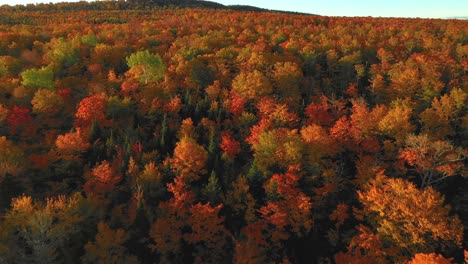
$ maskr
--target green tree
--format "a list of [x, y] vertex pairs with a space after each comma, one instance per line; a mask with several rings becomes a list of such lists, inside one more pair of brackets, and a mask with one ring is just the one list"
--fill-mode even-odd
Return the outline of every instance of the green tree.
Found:
[[55, 89], [54, 76], [53, 70], [47, 67], [43, 67], [39, 69], [30, 69], [25, 71], [21, 73], [22, 81], [22, 85], [32, 88], [36, 89], [37, 88], [44, 88], [48, 89], [53, 90]]
[[211, 204], [215, 205], [219, 204], [220, 200], [221, 188], [218, 178], [214, 170], [213, 170], [208, 180], [208, 182], [203, 191], [204, 194], [208, 200]]
[[61, 38], [52, 39], [47, 45], [49, 49], [45, 55], [46, 61], [56, 69], [58, 70], [64, 67], [70, 67], [74, 65], [80, 61], [80, 57], [79, 56], [77, 46], [79, 45], [78, 41], [69, 41], [61, 37]]
[[132, 54], [126, 58], [127, 64], [130, 69], [129, 71], [135, 75], [140, 81], [146, 84], [150, 81], [156, 81], [162, 78], [166, 68], [160, 56], [152, 54], [147, 50], [143, 51], [140, 51]]

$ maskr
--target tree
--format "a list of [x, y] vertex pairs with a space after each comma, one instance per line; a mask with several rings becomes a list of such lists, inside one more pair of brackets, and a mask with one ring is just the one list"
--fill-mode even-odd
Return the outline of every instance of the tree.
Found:
[[418, 253], [407, 263], [410, 264], [451, 264], [452, 262], [452, 258], [448, 259], [439, 254], [431, 253], [427, 254], [423, 253]]
[[168, 184], [168, 191], [172, 193], [173, 197], [169, 200], [160, 204], [159, 207], [162, 217], [157, 218], [153, 224], [150, 231], [150, 236], [155, 243], [150, 247], [161, 254], [163, 260], [170, 261], [182, 257], [181, 250], [183, 239], [183, 229], [187, 222], [190, 213], [189, 209], [193, 202], [195, 197], [182, 177], [180, 175], [174, 179], [174, 182]]
[[7, 74], [8, 72], [8, 68], [5, 62], [5, 60], [3, 56], [1, 57], [0, 58], [0, 77]]
[[282, 104], [277, 103], [273, 98], [269, 97], [264, 97], [259, 100], [257, 106], [258, 110], [258, 114], [261, 120], [268, 120], [272, 125], [276, 127], [280, 127], [285, 126], [294, 127], [299, 119], [297, 115], [289, 110], [288, 105], [284, 103]]
[[194, 257], [195, 257], [194, 263], [220, 263], [224, 261], [229, 257], [228, 238], [228, 233], [223, 224], [225, 218], [219, 216], [222, 206], [221, 204], [213, 208], [210, 203], [204, 204], [198, 203], [190, 207], [190, 216], [187, 221], [187, 222], [191, 229], [191, 232], [184, 235], [184, 240], [195, 247]]
[[174, 170], [188, 181], [191, 181], [199, 179], [199, 174], [204, 173], [204, 168], [206, 164], [208, 157], [207, 151], [192, 138], [188, 137], [183, 137], [176, 145], [173, 158], [171, 160], [171, 165]]
[[378, 126], [383, 117], [387, 114], [387, 110], [385, 106], [379, 105], [372, 109], [368, 108], [365, 102], [360, 102], [357, 100], [353, 101], [352, 113], [350, 117], [351, 121], [351, 129], [353, 137], [356, 142], [362, 142], [362, 140], [369, 138], [373, 138], [377, 137], [379, 133]]
[[344, 147], [352, 150], [355, 149], [356, 143], [357, 143], [355, 140], [354, 135], [356, 135], [355, 131], [353, 129], [351, 121], [347, 116], [343, 116], [337, 120], [334, 125], [330, 130], [330, 135], [332, 139], [337, 141], [339, 143]]
[[129, 57], [126, 57], [126, 61], [131, 73], [134, 73], [139, 80], [143, 83], [148, 84], [149, 81], [156, 81], [162, 78], [166, 68], [160, 56], [151, 54], [148, 50], [143, 51], [139, 51], [130, 55]]
[[87, 150], [90, 146], [92, 145], [85, 140], [86, 135], [82, 133], [81, 129], [78, 129], [74, 132], [67, 133], [63, 135], [59, 135], [56, 140], [55, 144], [59, 153], [66, 155], [76, 155], [81, 153]]
[[[136, 183], [143, 192], [144, 197], [146, 201], [153, 201], [159, 199], [164, 195], [165, 191], [165, 186], [162, 181], [163, 176], [159, 169], [154, 162], [150, 162], [145, 165], [143, 170], [136, 176]], [[130, 161], [134, 163], [133, 159], [132, 157]], [[130, 171], [130, 164], [129, 169]]]
[[443, 196], [434, 189], [430, 187], [420, 190], [412, 183], [402, 179], [397, 179], [389, 178], [381, 173], [369, 184], [367, 189], [362, 191], [357, 192], [360, 201], [364, 207], [364, 213], [367, 214], [371, 222], [383, 240], [388, 241], [406, 254], [414, 255], [421, 249], [428, 251], [433, 251], [439, 248], [443, 245], [452, 245], [460, 246], [462, 241], [463, 233], [463, 227], [458, 217], [450, 215], [450, 207], [444, 204]]
[[242, 96], [237, 92], [233, 89], [230, 92], [230, 99], [226, 101], [230, 102], [229, 103], [228, 110], [233, 114], [234, 118], [234, 120], [237, 120], [242, 113], [243, 113], [245, 109], [245, 105], [247, 101], [247, 99]]
[[336, 221], [336, 227], [338, 228], [343, 225], [345, 220], [349, 218], [349, 214], [347, 212], [349, 208], [349, 206], [345, 204], [341, 203], [340, 202], [337, 207], [332, 213], [329, 217], [331, 221]]
[[390, 88], [392, 92], [391, 98], [404, 98], [409, 97], [419, 101], [424, 104], [430, 103], [435, 96], [438, 96], [444, 87], [444, 84], [441, 80], [442, 65], [425, 54], [418, 53], [414, 53], [405, 61], [401, 61], [393, 64], [388, 72], [391, 82]]
[[367, 227], [361, 225], [357, 228], [359, 233], [352, 238], [347, 248], [347, 252], [340, 252], [335, 255], [335, 262], [338, 264], [374, 264], [372, 263], [383, 264], [390, 263], [389, 257], [395, 261], [400, 258], [396, 254], [397, 252], [391, 247], [387, 247], [379, 234], [375, 234]]
[[223, 151], [223, 157], [227, 157], [226, 158], [231, 160], [235, 158], [236, 156], [240, 151], [240, 143], [234, 139], [232, 137], [229, 133], [223, 133], [221, 137], [221, 140], [220, 147]]
[[265, 206], [261, 207], [259, 211], [264, 221], [275, 227], [272, 233], [272, 237], [273, 241], [281, 240], [290, 237], [285, 232], [290, 232], [299, 237], [309, 232], [312, 227], [312, 220], [311, 213], [312, 205], [309, 197], [302, 192], [298, 187], [299, 178], [294, 172], [290, 171], [284, 174], [274, 174], [264, 185], [265, 190], [270, 200]]
[[115, 172], [111, 165], [108, 161], [104, 161], [92, 168], [91, 174], [83, 187], [86, 193], [97, 198], [101, 200], [106, 201], [110, 192], [114, 191], [116, 186], [121, 180], [122, 176]]
[[1, 104], [0, 105], [0, 124], [7, 119], [9, 112], [10, 111], [5, 105]]
[[47, 198], [45, 203], [34, 202], [30, 196], [23, 196], [12, 199], [11, 208], [6, 214], [2, 222], [0, 222], [0, 230], [6, 231], [6, 240], [3, 241], [0, 234], [0, 248], [5, 245], [9, 250], [4, 254], [0, 254], [0, 261], [4, 258], [8, 264], [17, 262], [24, 263], [62, 263], [62, 261], [72, 262], [75, 253], [74, 250], [82, 247], [84, 244], [75, 245], [82, 242], [74, 236], [85, 230], [86, 221], [88, 216], [85, 212], [92, 214], [96, 213], [80, 194], [75, 194], [69, 197], [62, 196]]
[[278, 165], [285, 169], [292, 165], [300, 164], [303, 156], [303, 145], [297, 129], [290, 130], [285, 128], [278, 128], [261, 133], [258, 138], [258, 142], [252, 143], [252, 148], [254, 152], [254, 156], [258, 166], [263, 172], [270, 170], [271, 166]]
[[463, 169], [466, 152], [460, 148], [456, 148], [450, 143], [446, 141], [433, 141], [425, 134], [416, 135], [410, 134], [406, 139], [404, 147], [400, 151], [398, 157], [403, 164], [406, 164], [413, 168], [419, 175], [421, 179], [421, 188], [425, 188], [441, 181], [448, 177], [455, 175]]
[[242, 72], [237, 76], [235, 78], [232, 83], [233, 90], [234, 90], [240, 95], [248, 99], [258, 99], [264, 96], [271, 94], [272, 90], [272, 86], [270, 82], [266, 76], [258, 70], [254, 70], [253, 72]]
[[397, 101], [392, 102], [392, 107], [388, 111], [386, 115], [379, 121], [378, 125], [380, 132], [384, 135], [390, 136], [395, 139], [398, 144], [400, 144], [404, 141], [406, 136], [414, 131], [414, 126], [411, 122], [412, 113], [412, 109], [410, 106], [408, 101], [401, 101], [397, 100]]
[[135, 264], [139, 263], [137, 257], [129, 254], [123, 244], [127, 241], [128, 237], [127, 233], [122, 229], [113, 230], [105, 222], [98, 222], [98, 230], [94, 242], [88, 242], [85, 246], [85, 252], [81, 259], [85, 263], [98, 263], [121, 264]]
[[250, 187], [247, 178], [241, 175], [231, 184], [231, 189], [227, 191], [225, 198], [225, 203], [236, 217], [235, 219], [241, 219], [250, 224], [255, 220], [255, 201], [250, 191]]
[[80, 59], [76, 46], [79, 45], [77, 38], [76, 41], [68, 41], [61, 37], [59, 38], [54, 38], [48, 43], [46, 45], [48, 49], [44, 57], [49, 64], [58, 70], [63, 68], [67, 68], [72, 66], [78, 63]]
[[204, 195], [211, 204], [216, 205], [220, 203], [221, 197], [222, 192], [220, 184], [217, 176], [214, 170], [213, 170], [209, 178], [208, 177], [208, 182], [203, 190]]
[[300, 68], [296, 63], [292, 62], [279, 62], [274, 65], [273, 78], [273, 83], [277, 90], [280, 95], [284, 98], [291, 97], [297, 100], [300, 95], [299, 85], [303, 77], [302, 72]]
[[309, 124], [316, 124], [321, 125], [327, 127], [332, 127], [335, 118], [332, 111], [333, 107], [329, 102], [330, 102], [328, 98], [324, 96], [319, 98], [320, 102], [313, 102], [306, 107], [304, 113], [308, 118], [307, 120]]
[[43, 67], [39, 69], [30, 69], [25, 71], [21, 73], [22, 81], [22, 85], [35, 89], [41, 88], [46, 89], [53, 90], [55, 89], [54, 74], [51, 68]]
[[302, 140], [305, 144], [305, 153], [310, 163], [319, 163], [321, 158], [333, 154], [337, 150], [337, 146], [335, 145], [333, 140], [324, 128], [316, 124], [312, 124], [301, 129], [300, 133]]
[[105, 94], [96, 94], [89, 97], [82, 99], [79, 104], [77, 110], [75, 114], [76, 119], [75, 122], [77, 126], [82, 127], [90, 127], [95, 121], [102, 125], [106, 124], [107, 120], [105, 116], [105, 110], [107, 106], [107, 100]]
[[290, 239], [299, 238], [307, 235], [312, 227], [312, 204], [309, 197], [299, 189], [298, 182], [300, 178], [297, 174], [297, 168], [292, 168], [284, 174], [275, 174], [263, 185], [268, 199], [267, 204], [258, 209], [259, 219], [250, 223], [242, 230], [243, 234], [240, 240], [236, 241], [236, 263], [276, 263], [280, 260], [286, 258], [285, 246]]
[[40, 89], [35, 92], [34, 98], [31, 101], [33, 114], [34, 113], [49, 115], [54, 115], [61, 111], [64, 105], [64, 101], [62, 97], [58, 94], [56, 92], [45, 89]]
[[31, 109], [27, 108], [19, 107], [15, 105], [11, 111], [10, 110], [9, 115], [7, 119], [7, 123], [9, 124], [10, 133], [15, 134], [21, 129], [27, 129], [31, 124], [33, 120], [30, 114]]
[[204, 89], [213, 83], [215, 79], [215, 76], [212, 67], [208, 66], [208, 62], [198, 58], [192, 61], [191, 61], [190, 65], [191, 69], [189, 74], [190, 80], [196, 84], [198, 88], [199, 87]]
[[24, 155], [23, 151], [4, 136], [0, 136], [0, 183], [3, 178], [7, 173], [14, 175], [21, 171], [24, 167]]
[[183, 120], [181, 126], [179, 130], [178, 136], [181, 140], [183, 137], [194, 138], [195, 134], [195, 127], [193, 126], [193, 122], [191, 118], [187, 118]]
[[448, 94], [446, 94], [440, 98], [434, 98], [431, 108], [428, 108], [420, 114], [420, 118], [423, 124], [423, 132], [431, 134], [440, 139], [442, 139], [448, 136], [452, 136], [457, 132], [453, 129], [458, 125], [460, 125], [459, 115], [465, 107], [465, 102], [468, 97], [467, 93], [460, 89], [454, 89]]

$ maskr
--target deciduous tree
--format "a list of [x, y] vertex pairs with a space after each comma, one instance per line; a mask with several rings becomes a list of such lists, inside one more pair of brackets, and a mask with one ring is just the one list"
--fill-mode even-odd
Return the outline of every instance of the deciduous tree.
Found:
[[270, 95], [272, 91], [272, 86], [270, 82], [266, 76], [258, 70], [254, 70], [253, 72], [241, 72], [233, 81], [232, 85], [233, 89], [240, 95], [248, 99], [258, 99], [264, 96]]
[[130, 68], [130, 72], [134, 74], [141, 82], [146, 84], [150, 81], [156, 81], [162, 78], [166, 68], [160, 56], [152, 54], [147, 50], [143, 51], [139, 51], [130, 55], [130, 56], [126, 58], [127, 64]]
[[360, 200], [364, 207], [364, 211], [368, 216], [378, 233], [384, 240], [389, 242], [404, 252], [410, 252], [411, 256], [417, 253], [421, 247], [428, 251], [437, 249], [441, 244], [460, 246], [462, 241], [463, 227], [458, 217], [450, 215], [450, 207], [444, 204], [443, 196], [434, 189], [430, 187], [420, 190], [408, 180], [389, 178], [381, 174], [376, 179], [371, 182], [366, 190], [357, 192]]
[[22, 80], [22, 84], [27, 87], [29, 87], [35, 89], [41, 88], [46, 89], [53, 90], [55, 89], [54, 74], [51, 68], [42, 67], [44, 68], [36, 69], [30, 69], [25, 71], [21, 73]]
[[421, 189], [432, 185], [450, 176], [454, 175], [464, 168], [464, 163], [466, 152], [460, 148], [456, 148], [450, 143], [446, 141], [432, 141], [427, 134], [416, 135], [410, 134], [406, 139], [404, 148], [401, 149], [398, 156], [402, 163], [406, 164], [415, 169], [421, 179]]
[[105, 116], [105, 110], [107, 106], [107, 100], [105, 94], [96, 94], [89, 97], [82, 99], [79, 104], [77, 110], [75, 114], [76, 119], [75, 120], [75, 124], [79, 127], [90, 127], [93, 122], [97, 121], [101, 125], [107, 124], [107, 120]]
[[188, 137], [183, 137], [177, 144], [174, 150], [174, 155], [171, 161], [171, 165], [174, 170], [188, 181], [191, 181], [199, 179], [200, 175], [204, 173], [204, 169], [208, 158], [208, 152], [192, 138]]
[[98, 231], [95, 238], [95, 241], [89, 242], [84, 246], [85, 252], [81, 259], [83, 263], [102, 263], [125, 264], [127, 263], [132, 264], [140, 263], [137, 258], [137, 257], [129, 254], [123, 244], [127, 241], [128, 237], [127, 233], [122, 229], [113, 230], [105, 222], [99, 222], [97, 227]]
[[24, 154], [22, 150], [17, 146], [16, 146], [9, 140], [5, 136], [1, 136], [0, 139], [0, 182], [7, 173], [15, 175], [23, 169], [24, 165]]
[[48, 115], [52, 116], [60, 112], [64, 105], [64, 101], [62, 97], [58, 94], [56, 92], [45, 89], [38, 89], [34, 95], [34, 97], [31, 102], [32, 106], [32, 110], [34, 113]]

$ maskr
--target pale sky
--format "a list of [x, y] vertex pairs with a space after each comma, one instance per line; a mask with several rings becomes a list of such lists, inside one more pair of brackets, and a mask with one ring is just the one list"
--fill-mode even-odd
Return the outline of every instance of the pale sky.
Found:
[[[251, 5], [270, 9], [302, 12], [330, 16], [355, 16], [410, 17], [435, 18], [460, 17], [468, 17], [468, 0], [370, 0], [280, 0], [257, 0], [253, 1], [241, 0], [217, 0], [215, 1], [227, 5], [232, 5], [236, 4], [243, 5]], [[46, 2], [61, 2], [66, 1], [70, 2], [79, 0], [0, 0], [0, 5], [7, 4], [11, 5], [22, 4]]]

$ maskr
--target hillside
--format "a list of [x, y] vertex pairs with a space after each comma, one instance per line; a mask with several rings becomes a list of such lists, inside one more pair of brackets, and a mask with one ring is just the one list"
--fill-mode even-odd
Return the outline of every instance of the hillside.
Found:
[[[225, 5], [212, 1], [196, 0], [174, 1], [161, 1], [157, 0], [155, 1], [147, 0], [141, 1], [135, 0], [131, 1], [95, 1], [87, 2], [89, 1], [71, 2], [49, 3], [45, 3], [22, 5], [17, 5], [13, 6], [5, 5], [0, 6], [1, 9], [10, 11], [14, 11], [18, 10], [23, 11], [57, 11], [102, 10], [146, 10], [164, 8], [170, 7], [185, 8], [221, 9], [229, 10], [263, 12], [269, 12], [269, 10], [248, 5]], [[274, 12], [293, 13], [293, 12], [277, 11]]]
[[467, 252], [468, 203], [466, 169], [468, 119], [467, 110], [468, 20], [454, 20], [379, 18], [345, 18], [274, 12], [243, 6], [226, 7], [207, 1], [179, 3], [176, 7], [145, 2], [106, 1], [93, 3], [49, 4], [0, 8], [0, 263], [409, 263], [462, 263]]

